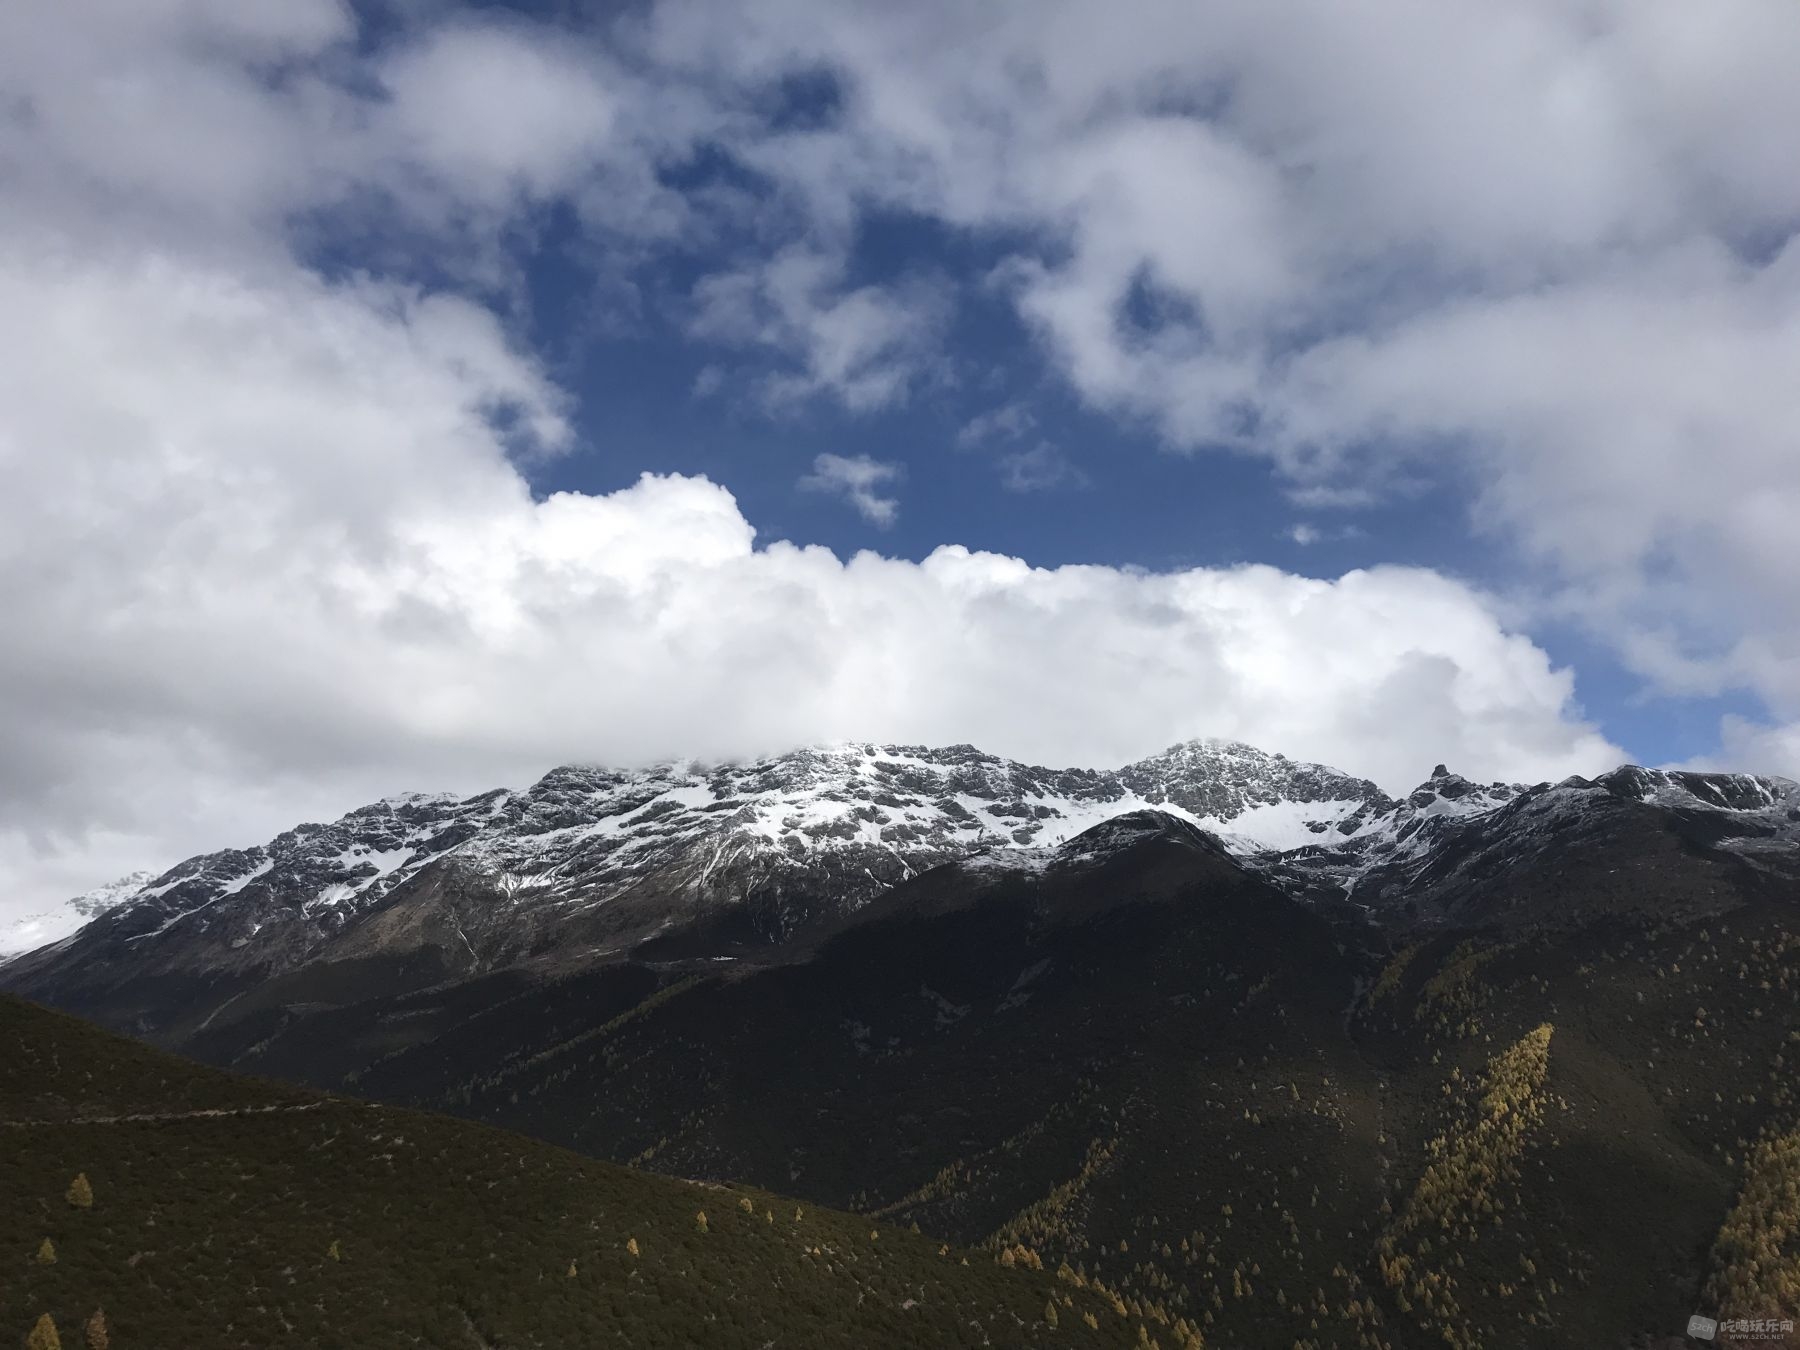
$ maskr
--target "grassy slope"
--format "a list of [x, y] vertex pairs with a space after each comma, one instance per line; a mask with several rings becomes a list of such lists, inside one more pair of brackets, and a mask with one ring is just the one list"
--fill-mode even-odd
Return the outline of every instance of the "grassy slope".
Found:
[[[1141, 1308], [1200, 1325], [1213, 1345], [1608, 1346], [1679, 1333], [1691, 1311], [1719, 1311], [1717, 1239], [1755, 1140], [1795, 1130], [1794, 1059], [1800, 1052], [1800, 947], [1791, 900], [1751, 900], [1721, 914], [1607, 918], [1570, 931], [1456, 933], [1429, 940], [1382, 980], [1296, 917], [1214, 897], [1114, 914], [1107, 928], [1031, 930], [994, 901], [966, 914], [872, 925], [810, 967], [690, 983], [659, 1003], [442, 1099], [483, 1117], [685, 1174], [745, 1177], [970, 1243], [1026, 1241], [1050, 1264], [1066, 1261]], [[1800, 1278], [1800, 1232], [1766, 1232], [1768, 1270]], [[1546, 1025], [1543, 1061], [1521, 1080], [1514, 1061]], [[1344, 1016], [1356, 974], [1381, 980], [1377, 995]], [[1795, 1316], [1778, 1302], [1723, 1309], [1745, 1317]], [[1023, 1005], [1015, 981], [1045, 962]]]
[[[194, 1066], [20, 1001], [0, 997], [0, 1262], [0, 1345], [21, 1342], [43, 1313], [51, 1313], [71, 1348], [92, 1311], [104, 1308], [115, 1350], [230, 1347], [466, 1347], [481, 1350], [598, 1346], [1128, 1345], [1137, 1331], [1100, 1298], [1038, 1271], [1002, 1268], [989, 1253], [954, 1252], [904, 1229], [793, 1202], [759, 1190], [702, 1185], [630, 1171], [476, 1124], [312, 1094]], [[81, 1210], [64, 1197], [78, 1171], [90, 1179], [95, 1203]], [[54, 1265], [33, 1259], [46, 1237], [55, 1245]], [[1044, 1310], [1055, 1298], [1060, 1326], [1051, 1329]]]
[[[1695, 1310], [1747, 1317], [1794, 1317], [1800, 1310], [1774, 1303], [1723, 1307], [1711, 1285], [1722, 1271], [1715, 1239], [1743, 1179], [1749, 1142], [1793, 1131], [1797, 1110], [1792, 1063], [1800, 1043], [1800, 981], [1792, 904], [1754, 901], [1721, 914], [1665, 922], [1617, 919], [1558, 934], [1448, 936], [1423, 945], [1359, 1019], [1360, 1046], [1388, 1084], [1394, 1209], [1401, 1213], [1447, 1140], [1483, 1117], [1484, 1070], [1539, 1025], [1553, 1028], [1536, 1109], [1505, 1162], [1488, 1211], [1467, 1174], [1454, 1187], [1455, 1231], [1433, 1230], [1434, 1251], [1383, 1293], [1390, 1305], [1404, 1291], [1413, 1309], [1402, 1322], [1460, 1344], [1612, 1345], [1677, 1335]], [[1425, 1269], [1454, 1284], [1457, 1315], [1437, 1317], [1419, 1299], [1418, 1276]], [[1791, 1231], [1773, 1236], [1775, 1263], [1800, 1273], [1800, 1247]]]
[[1333, 1332], [1355, 1328], [1343, 1306], [1366, 1291], [1360, 1272], [1332, 1273], [1370, 1251], [1382, 1191], [1374, 1167], [1377, 1084], [1342, 1030], [1356, 971], [1325, 926], [1260, 888], [1115, 907], [1069, 926], [1040, 927], [998, 895], [971, 909], [920, 921], [901, 915], [857, 929], [810, 966], [693, 984], [656, 1007], [533, 1061], [523, 1058], [475, 1089], [461, 1109], [550, 1133], [576, 1146], [690, 1174], [752, 1176], [967, 1242], [1027, 1242], [1051, 1265], [1065, 1259], [1148, 1314], [1165, 1346], [1177, 1321], [1200, 1328], [1214, 1344], [1291, 1345], [1312, 1336], [1321, 1294]]
[[[1212, 1346], [1617, 1347], [1669, 1343], [1697, 1310], [1751, 1318], [1800, 1314], [1800, 1141], [1793, 1060], [1800, 1055], [1800, 947], [1791, 885], [1738, 889], [1722, 871], [1658, 853], [1644, 869], [1586, 857], [1585, 843], [1566, 858], [1483, 892], [1505, 924], [1437, 934], [1386, 965], [1275, 895], [1202, 869], [1179, 893], [1137, 874], [1105, 878], [1046, 920], [1025, 896], [1000, 891], [967, 908], [931, 901], [855, 927], [808, 964], [770, 970], [621, 968], [439, 1007], [434, 993], [259, 1029], [249, 1063], [313, 1075], [316, 1057], [365, 1038], [356, 1091], [459, 1113], [677, 1175], [743, 1179], [991, 1251], [1022, 1242], [1113, 1295], [1165, 1350], [1197, 1326]], [[634, 983], [661, 979], [663, 992], [637, 1004]]]

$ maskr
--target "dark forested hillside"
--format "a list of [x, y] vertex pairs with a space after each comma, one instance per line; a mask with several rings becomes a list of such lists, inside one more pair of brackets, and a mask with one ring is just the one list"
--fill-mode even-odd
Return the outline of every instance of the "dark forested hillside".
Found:
[[[1781, 1197], [1795, 1180], [1793, 1062], [1800, 1053], [1800, 946], [1793, 895], [1726, 860], [1675, 854], [1614, 895], [1592, 888], [1549, 921], [1527, 920], [1392, 932], [1292, 901], [1179, 819], [1148, 813], [1119, 819], [1028, 865], [984, 859], [934, 870], [894, 890], [820, 943], [760, 960], [649, 959], [538, 983], [515, 976], [319, 1012], [288, 1010], [234, 1050], [223, 1035], [198, 1043], [214, 1056], [492, 1122], [587, 1153], [681, 1176], [743, 1179], [991, 1253], [1027, 1248], [1034, 1261], [1117, 1297], [1174, 1345], [1566, 1346], [1678, 1334], [1696, 1309], [1766, 1316], [1791, 1305], [1797, 1226]], [[1539, 868], [1606, 874], [1592, 831], [1540, 853]]]
[[[434, 1231], [380, 1275], [417, 1291], [392, 1305], [424, 1343], [469, 1319], [493, 1346], [559, 1343], [541, 1317], [587, 1316], [649, 1338], [711, 1318], [764, 1344], [1028, 1344], [1070, 1328], [1167, 1347], [1621, 1347], [1678, 1341], [1691, 1313], [1780, 1322], [1800, 1306], [1799, 892], [1791, 786], [1775, 780], [1622, 772], [1607, 779], [1500, 792], [1443, 775], [1388, 812], [1388, 828], [1270, 855], [1248, 855], [1176, 813], [1120, 811], [1061, 843], [976, 850], [924, 869], [781, 941], [751, 939], [713, 922], [667, 923], [627, 947], [388, 980], [397, 967], [363, 953], [312, 960], [237, 990], [175, 1038], [185, 1052], [222, 1067], [504, 1128], [506, 1135], [258, 1085], [283, 1111], [115, 1126], [143, 1164], [229, 1133], [245, 1165], [193, 1153], [176, 1193], [234, 1206], [254, 1191], [218, 1175], [279, 1177], [275, 1223], [296, 1225], [294, 1280], [344, 1281], [343, 1264], [314, 1251], [353, 1232], [358, 1253], [421, 1196]], [[822, 1259], [789, 1207], [831, 1224], [860, 1319], [784, 1335], [780, 1312], [806, 1289], [781, 1263]], [[152, 1306], [224, 1300], [232, 1328], [333, 1305], [330, 1283], [247, 1288], [237, 1276]], [[742, 1277], [682, 1300], [716, 1246], [692, 1231], [695, 1180], [721, 1188], [743, 1225]], [[75, 1152], [80, 1133], [29, 1136], [57, 1159], [14, 1167], [14, 1210], [78, 1220], [55, 1204], [60, 1172], [99, 1171]], [[139, 1103], [250, 1090], [192, 1068], [166, 1080], [135, 1067], [103, 1084]], [[618, 1256], [618, 1215], [663, 1214], [664, 1284]], [[328, 1150], [355, 1161], [329, 1185], [293, 1162]], [[604, 1313], [572, 1296], [590, 1277], [615, 1295]], [[155, 1245], [137, 1235], [108, 1249], [107, 1263]], [[144, 1194], [140, 1221], [173, 1222]], [[210, 1280], [197, 1254], [182, 1279]]]
[[1137, 1323], [1098, 1293], [986, 1252], [966, 1252], [892, 1223], [825, 1210], [756, 1188], [687, 1182], [631, 1171], [479, 1125], [296, 1090], [194, 1066], [48, 1011], [0, 996], [0, 1208], [8, 1274], [0, 1283], [0, 1344], [124, 1350], [259, 1350], [282, 1345], [368, 1350], [413, 1346], [442, 1350], [565, 1350], [578, 1346], [1124, 1346], [1137, 1342]]

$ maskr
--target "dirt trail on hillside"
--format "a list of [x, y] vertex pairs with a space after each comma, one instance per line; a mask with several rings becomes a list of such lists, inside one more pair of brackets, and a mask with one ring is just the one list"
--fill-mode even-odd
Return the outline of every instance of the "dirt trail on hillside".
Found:
[[0, 1120], [0, 1128], [8, 1128], [129, 1123], [152, 1123], [195, 1119], [228, 1118], [316, 1111], [332, 1107], [378, 1109], [377, 1103], [325, 1101], [238, 1108], [218, 1108], [179, 1112], [153, 1113], [130, 1113], [107, 1116], [70, 1117], [57, 1119]]

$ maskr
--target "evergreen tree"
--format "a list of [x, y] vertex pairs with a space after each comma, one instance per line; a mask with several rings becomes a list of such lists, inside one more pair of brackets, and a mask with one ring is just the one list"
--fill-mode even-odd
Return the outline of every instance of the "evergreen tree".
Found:
[[26, 1350], [61, 1350], [61, 1341], [52, 1317], [48, 1313], [41, 1315], [26, 1341]]
[[336, 1262], [341, 1260], [341, 1250], [339, 1241], [334, 1239], [330, 1245], [327, 1254], [328, 1258]]
[[66, 1199], [71, 1206], [82, 1209], [90, 1209], [94, 1202], [93, 1191], [85, 1173], [80, 1173], [72, 1181], [66, 1193]]
[[631, 1256], [636, 1257], [640, 1256], [640, 1251], [638, 1243], [635, 1236], [629, 1238], [625, 1248]]
[[96, 1309], [86, 1324], [85, 1335], [87, 1350], [109, 1350], [110, 1340], [105, 1316], [102, 1310]]
[[45, 1237], [41, 1243], [35, 1258], [38, 1264], [47, 1266], [56, 1264], [57, 1260], [55, 1245], [49, 1237]]

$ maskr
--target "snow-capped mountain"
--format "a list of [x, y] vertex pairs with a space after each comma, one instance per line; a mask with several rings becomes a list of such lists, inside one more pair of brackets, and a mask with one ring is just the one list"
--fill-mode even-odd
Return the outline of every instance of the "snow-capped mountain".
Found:
[[1577, 777], [1527, 788], [1501, 784], [1478, 786], [1438, 768], [1432, 779], [1390, 809], [1376, 813], [1340, 841], [1256, 857], [1250, 864], [1289, 893], [1317, 900], [1343, 897], [1378, 915], [1396, 910], [1429, 920], [1467, 922], [1527, 911], [1534, 920], [1556, 920], [1596, 906], [1666, 905], [1674, 892], [1723, 896], [1719, 886], [1693, 872], [1697, 859], [1731, 865], [1751, 884], [1800, 878], [1800, 785], [1778, 777], [1657, 770], [1628, 765], [1594, 779]]
[[1374, 783], [1319, 764], [1292, 761], [1240, 743], [1204, 740], [1179, 744], [1118, 771], [1117, 778], [1139, 803], [1160, 805], [1221, 836], [1236, 853], [1255, 854], [1300, 847], [1327, 838], [1352, 836], [1396, 805]]
[[9, 954], [36, 949], [69, 936], [96, 917], [138, 896], [156, 878], [153, 872], [142, 870], [37, 911], [13, 917], [0, 925], [0, 961]]
[[408, 981], [454, 978], [526, 964], [583, 964], [628, 952], [750, 949], [820, 930], [919, 873], [957, 859], [1013, 870], [1048, 864], [1052, 850], [1104, 821], [1153, 808], [1217, 837], [1243, 864], [1300, 899], [1349, 902], [1376, 913], [1448, 914], [1574, 832], [1674, 822], [1756, 868], [1789, 868], [1800, 854], [1800, 789], [1786, 780], [1622, 769], [1601, 779], [1547, 785], [1475, 784], [1440, 767], [1417, 789], [1396, 801], [1367, 780], [1234, 743], [1196, 740], [1117, 770], [1053, 769], [1001, 759], [965, 745], [940, 748], [845, 743], [736, 764], [669, 763], [633, 772], [566, 765], [522, 791], [388, 797], [327, 824], [299, 825], [265, 844], [204, 855], [82, 898], [98, 915], [81, 930], [8, 963], [4, 982], [20, 990], [106, 989], [238, 986], [312, 963], [402, 962]]
[[1290, 848], [1392, 804], [1368, 781], [1234, 744], [1195, 741], [1114, 772], [1029, 766], [961, 746], [936, 749], [861, 744], [809, 749], [746, 764], [671, 763], [633, 772], [566, 765], [521, 793], [501, 789], [472, 797], [414, 794], [384, 799], [327, 824], [301, 825], [262, 845], [204, 855], [115, 887], [113, 929], [119, 942], [142, 948], [204, 935], [236, 952], [281, 963], [331, 938], [429, 869], [453, 870], [464, 884], [517, 906], [597, 907], [652, 892], [698, 909], [761, 896], [768, 936], [779, 937], [807, 916], [782, 912], [781, 896], [830, 888], [834, 904], [851, 907], [922, 869], [982, 848], [1054, 845], [1111, 816], [1152, 804], [1176, 812], [1248, 854]]

